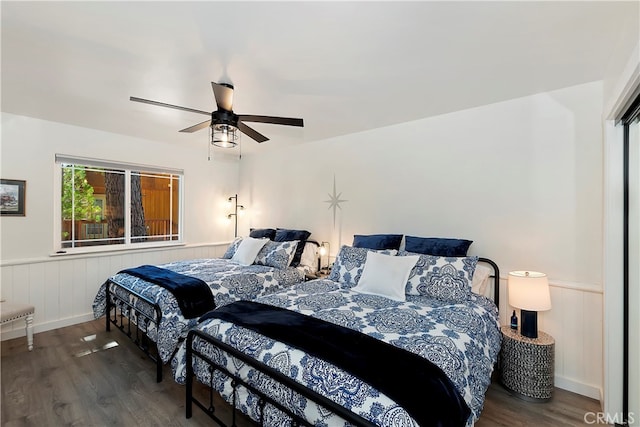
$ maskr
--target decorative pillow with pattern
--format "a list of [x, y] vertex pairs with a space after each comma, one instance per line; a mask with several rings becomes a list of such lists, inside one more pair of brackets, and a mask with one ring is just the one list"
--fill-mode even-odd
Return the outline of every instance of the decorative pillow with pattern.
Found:
[[283, 269], [289, 266], [293, 258], [299, 241], [294, 241], [278, 242], [268, 241], [259, 252], [253, 264], [269, 266], [274, 268]]
[[[407, 295], [419, 295], [426, 296], [452, 303], [458, 303], [468, 300], [471, 294], [473, 276], [478, 260], [477, 256], [457, 257], [446, 257], [427, 255], [420, 255], [419, 259], [409, 275], [405, 291]], [[417, 254], [405, 251], [400, 251], [399, 256], [417, 255]]]
[[236, 237], [230, 244], [227, 249], [225, 253], [223, 254], [221, 258], [226, 259], [231, 259], [237, 250], [243, 238], [244, 237]]
[[[332, 268], [328, 279], [339, 283], [349, 288], [353, 287], [357, 285], [365, 265], [367, 252], [374, 250], [367, 248], [355, 248], [347, 245], [343, 245], [338, 254]], [[378, 253], [389, 255], [397, 255], [397, 250], [375, 250]]]
[[311, 232], [305, 230], [285, 229], [281, 228], [277, 228], [276, 233], [273, 240], [277, 242], [294, 241], [299, 241], [303, 242], [302, 244], [300, 244], [295, 252], [291, 265], [292, 267], [296, 267], [299, 265], [304, 248], [304, 243], [311, 235]]

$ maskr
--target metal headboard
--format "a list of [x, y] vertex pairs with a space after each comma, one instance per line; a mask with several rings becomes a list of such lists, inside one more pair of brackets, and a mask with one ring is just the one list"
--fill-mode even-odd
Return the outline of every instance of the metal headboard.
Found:
[[500, 281], [500, 273], [497, 264], [493, 261], [487, 258], [479, 257], [477, 261], [482, 262], [489, 264], [493, 268], [494, 272], [493, 276], [494, 280], [494, 299], [495, 305], [499, 308]]

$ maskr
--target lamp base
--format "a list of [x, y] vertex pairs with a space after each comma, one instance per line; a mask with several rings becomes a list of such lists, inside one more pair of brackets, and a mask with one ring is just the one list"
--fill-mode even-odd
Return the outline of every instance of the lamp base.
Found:
[[538, 338], [537, 315], [537, 311], [521, 310], [521, 335], [530, 338], [534, 339]]

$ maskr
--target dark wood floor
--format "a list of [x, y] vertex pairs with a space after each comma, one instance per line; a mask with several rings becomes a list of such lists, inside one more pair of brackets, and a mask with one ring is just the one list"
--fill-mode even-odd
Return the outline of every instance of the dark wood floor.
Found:
[[[34, 351], [28, 352], [25, 338], [2, 341], [1, 346], [1, 423], [2, 427], [27, 426], [196, 426], [214, 425], [212, 421], [194, 406], [193, 419], [185, 419], [184, 388], [173, 381], [169, 367], [165, 366], [165, 381], [156, 384], [154, 365], [119, 331], [105, 332], [103, 320], [99, 320], [34, 335]], [[556, 388], [553, 400], [547, 403], [529, 403], [516, 398], [494, 383], [488, 391], [484, 412], [475, 427], [502, 426], [583, 426], [585, 413], [601, 411], [597, 401]], [[228, 408], [219, 406], [219, 416], [229, 416]], [[248, 420], [239, 420], [238, 427], [247, 427], [252, 425]]]

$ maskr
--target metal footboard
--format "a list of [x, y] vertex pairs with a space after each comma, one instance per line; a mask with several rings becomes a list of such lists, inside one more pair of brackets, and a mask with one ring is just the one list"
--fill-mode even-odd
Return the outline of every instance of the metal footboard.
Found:
[[[230, 379], [233, 390], [231, 402], [232, 410], [232, 417], [231, 426], [236, 426], [236, 414], [238, 410], [236, 400], [237, 390], [241, 387], [245, 388], [258, 397], [259, 418], [258, 422], [259, 426], [264, 426], [264, 409], [266, 405], [271, 405], [291, 417], [291, 426], [313, 426], [304, 417], [294, 412], [279, 401], [252, 385], [242, 378], [194, 347], [194, 339], [203, 340], [214, 348], [247, 364], [257, 371], [310, 401], [322, 407], [345, 420], [345, 424], [372, 427], [376, 425], [357, 414], [295, 381], [289, 377], [218, 339], [198, 329], [191, 329], [187, 335], [186, 348], [186, 418], [192, 418], [192, 406], [195, 404], [221, 426], [228, 426], [215, 414], [214, 399], [215, 391], [213, 385], [214, 372], [218, 372]], [[208, 400], [206, 404], [198, 400], [194, 395], [194, 363], [196, 359], [208, 365], [211, 383], [206, 385], [208, 389]], [[493, 298], [495, 303], [499, 308], [500, 278], [499, 268], [495, 262], [487, 258], [479, 258], [479, 261], [489, 264], [493, 269], [493, 282], [494, 293]]]
[[139, 349], [156, 364], [157, 383], [162, 381], [163, 364], [155, 341], [150, 338], [146, 331], [154, 324], [157, 332], [159, 327], [161, 318], [161, 309], [157, 304], [146, 297], [111, 280], [107, 280], [105, 284], [106, 300], [106, 330], [110, 331], [111, 323], [115, 326], [134, 342]]
[[212, 384], [208, 385], [209, 397], [207, 405], [201, 402], [193, 394], [194, 377], [193, 360], [197, 358], [208, 365], [211, 379], [213, 382], [213, 373], [217, 371], [230, 378], [233, 389], [232, 408], [232, 426], [236, 425], [237, 404], [236, 399], [236, 390], [241, 387], [246, 389], [258, 396], [260, 416], [259, 425], [264, 425], [264, 409], [267, 404], [271, 405], [291, 417], [291, 426], [314, 426], [307, 420], [264, 392], [250, 384], [243, 378], [232, 372], [193, 347], [194, 337], [205, 341], [214, 347], [243, 362], [282, 385], [340, 417], [353, 426], [372, 427], [376, 425], [359, 415], [295, 381], [278, 371], [208, 334], [198, 330], [192, 329], [187, 335], [186, 352], [187, 367], [186, 372], [186, 418], [192, 418], [192, 407], [194, 403], [221, 426], [226, 426], [223, 420], [216, 416], [213, 401], [215, 391]]

